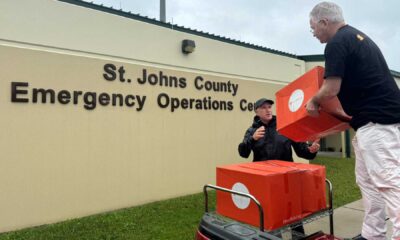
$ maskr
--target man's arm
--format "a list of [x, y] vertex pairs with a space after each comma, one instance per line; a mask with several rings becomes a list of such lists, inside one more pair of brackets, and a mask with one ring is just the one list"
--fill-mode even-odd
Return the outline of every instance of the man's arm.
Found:
[[311, 146], [304, 142], [296, 142], [292, 141], [292, 145], [294, 150], [295, 150], [297, 156], [303, 158], [310, 160], [314, 159], [316, 157], [318, 150], [319, 152], [320, 147], [319, 143], [320, 139], [318, 139], [314, 141]]
[[243, 141], [239, 144], [238, 149], [239, 155], [244, 158], [248, 158], [250, 154], [252, 149], [252, 145], [254, 141], [253, 137], [254, 131], [252, 128], [249, 128], [246, 132]]
[[317, 93], [317, 94], [312, 97], [307, 103], [306, 105], [306, 109], [309, 115], [316, 117], [319, 116], [319, 107], [321, 103], [331, 99], [336, 96], [339, 93], [342, 80], [341, 77], [329, 77], [324, 80], [324, 81], [321, 87]]

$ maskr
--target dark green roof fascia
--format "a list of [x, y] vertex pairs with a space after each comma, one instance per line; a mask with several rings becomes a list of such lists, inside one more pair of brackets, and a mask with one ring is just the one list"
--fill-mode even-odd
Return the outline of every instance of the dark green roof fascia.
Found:
[[397, 78], [400, 78], [400, 72], [394, 71], [395, 70], [390, 70], [392, 75]]
[[298, 58], [307, 62], [324, 62], [325, 60], [324, 55], [320, 54], [316, 55], [306, 55], [298, 56]]
[[236, 45], [258, 50], [275, 54], [293, 58], [300, 59], [296, 55], [272, 49], [236, 40], [200, 31], [176, 25], [170, 23], [166, 23], [153, 19], [129, 12], [126, 12], [121, 9], [120, 10], [109, 7], [104, 6], [95, 4], [92, 2], [87, 2], [80, 0], [58, 0], [58, 1], [72, 4], [80, 6], [113, 14], [128, 18], [133, 19], [171, 29], [200, 36]]

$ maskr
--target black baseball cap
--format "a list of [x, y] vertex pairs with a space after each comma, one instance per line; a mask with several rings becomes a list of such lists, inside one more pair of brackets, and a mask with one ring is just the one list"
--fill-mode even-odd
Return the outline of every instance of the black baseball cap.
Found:
[[274, 104], [274, 101], [271, 100], [266, 98], [262, 98], [256, 101], [254, 106], [255, 108], [256, 109], [260, 107], [265, 103]]

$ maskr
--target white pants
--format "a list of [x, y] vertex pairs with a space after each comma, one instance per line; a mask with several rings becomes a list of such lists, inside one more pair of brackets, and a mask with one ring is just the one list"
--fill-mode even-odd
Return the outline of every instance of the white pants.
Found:
[[365, 213], [361, 235], [369, 240], [377, 240], [386, 239], [385, 206], [387, 209], [388, 216], [393, 224], [393, 232], [392, 239], [400, 240], [400, 124], [385, 125], [370, 123], [358, 129], [353, 140], [353, 145], [356, 157], [356, 181], [360, 188], [365, 209]]

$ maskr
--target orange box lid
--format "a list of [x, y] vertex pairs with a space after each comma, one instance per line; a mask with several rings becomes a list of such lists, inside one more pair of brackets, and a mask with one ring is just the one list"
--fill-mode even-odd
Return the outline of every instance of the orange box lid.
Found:
[[300, 171], [299, 169], [292, 169], [278, 165], [268, 164], [266, 160], [265, 162], [252, 162], [239, 164], [235, 164], [222, 166], [218, 166], [216, 170], [227, 170], [239, 172], [243, 172], [249, 174], [253, 174], [263, 176], [268, 176], [281, 174], [293, 172]]

